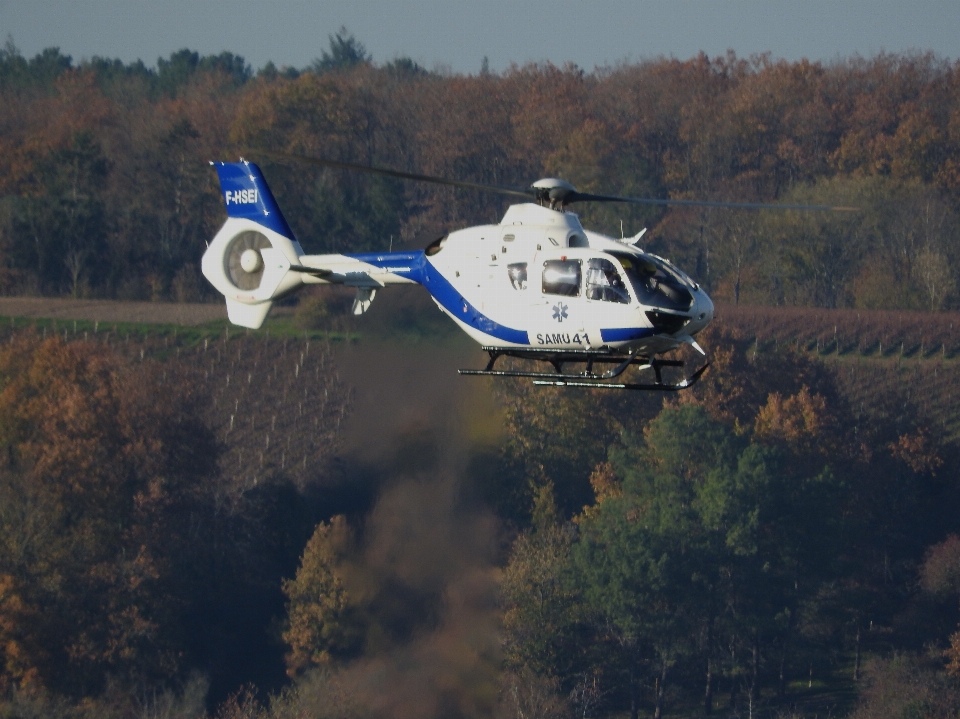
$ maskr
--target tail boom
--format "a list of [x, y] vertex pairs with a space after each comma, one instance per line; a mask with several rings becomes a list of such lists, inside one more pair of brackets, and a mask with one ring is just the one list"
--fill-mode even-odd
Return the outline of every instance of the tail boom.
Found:
[[208, 247], [201, 264], [203, 275], [226, 299], [229, 320], [234, 324], [255, 329], [262, 325], [275, 299], [290, 293], [305, 284], [340, 284], [358, 289], [353, 311], [359, 315], [369, 307], [377, 291], [389, 284], [423, 283], [425, 256], [423, 251], [353, 254], [306, 255], [283, 216], [259, 168], [253, 163], [242, 161], [238, 163], [212, 163], [217, 171], [228, 218]]

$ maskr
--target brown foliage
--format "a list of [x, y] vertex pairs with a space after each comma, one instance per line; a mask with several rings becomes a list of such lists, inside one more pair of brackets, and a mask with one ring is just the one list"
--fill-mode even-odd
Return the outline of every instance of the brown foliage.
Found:
[[960, 708], [960, 693], [954, 680], [945, 674], [928, 658], [918, 658], [904, 654], [885, 660], [874, 660], [868, 664], [865, 671], [867, 685], [861, 693], [859, 706], [852, 715], [852, 719], [885, 719], [894, 717], [919, 716], [935, 719], [946, 719], [956, 716]]
[[282, 638], [292, 648], [286, 657], [288, 675], [294, 676], [311, 667], [324, 666], [356, 656], [362, 647], [364, 629], [363, 618], [358, 599], [346, 586], [343, 574], [345, 556], [352, 542], [349, 528], [343, 516], [336, 516], [328, 523], [320, 523], [305, 548], [295, 579], [283, 581], [283, 591], [288, 599], [288, 626]]
[[680, 394], [674, 401], [680, 404], [695, 404], [703, 407], [715, 418], [745, 428], [751, 426], [763, 406], [768, 403], [771, 389], [775, 388], [783, 395], [796, 395], [805, 387], [814, 387], [816, 391], [832, 394], [832, 383], [829, 374], [822, 365], [788, 347], [763, 348], [735, 323], [726, 321], [713, 324], [697, 338], [710, 356], [711, 365], [704, 377], [692, 390]]
[[935, 475], [937, 469], [943, 465], [943, 460], [937, 455], [937, 448], [928, 435], [921, 430], [913, 434], [905, 434], [900, 436], [898, 441], [889, 445], [892, 456], [903, 461], [909, 467], [911, 471], [917, 474]]
[[830, 454], [837, 449], [838, 433], [835, 418], [828, 412], [825, 398], [819, 394], [812, 394], [805, 385], [798, 393], [785, 399], [778, 393], [772, 393], [757, 415], [754, 427], [755, 435], [761, 439], [774, 439], [783, 441], [796, 452], [802, 454]]
[[245, 686], [235, 692], [222, 704], [218, 708], [215, 719], [260, 719], [267, 716], [255, 695], [255, 689], [249, 686]]
[[171, 557], [185, 537], [179, 514], [197, 495], [199, 481], [215, 473], [216, 455], [212, 439], [198, 418], [196, 393], [187, 375], [147, 365], [131, 366], [100, 344], [21, 338], [0, 349], [0, 416], [3, 465], [0, 474], [0, 572], [5, 587], [0, 605], [4, 679], [22, 686], [40, 684], [70, 691], [82, 684], [102, 682], [104, 671], [169, 676], [178, 669], [176, 627], [170, 623], [177, 601], [170, 592]]
[[[349, 71], [287, 77], [271, 72], [239, 85], [220, 72], [199, 72], [174, 92], [153, 92], [143, 78], [104, 78], [91, 66], [69, 69], [41, 89], [0, 87], [0, 187], [5, 195], [36, 196], [43, 193], [41, 165], [79, 133], [89, 133], [111, 167], [102, 189], [116, 277], [126, 278], [96, 291], [125, 296], [142, 295], [147, 276], [153, 273], [159, 295], [167, 296], [179, 269], [197, 259], [195, 242], [212, 234], [223, 215], [206, 159], [267, 148], [387, 166], [453, 178], [520, 186], [543, 174], [560, 173], [589, 191], [711, 199], [777, 200], [801, 185], [837, 179], [854, 183], [878, 179], [892, 187], [914, 187], [951, 217], [953, 201], [939, 192], [957, 187], [960, 125], [958, 68], [930, 54], [888, 55], [829, 64], [776, 61], [765, 55], [743, 59], [733, 56], [662, 59], [586, 73], [574, 66], [532, 65], [473, 76], [405, 73], [364, 63]], [[862, 223], [880, 223], [849, 271], [826, 298], [790, 287], [784, 271], [795, 252], [780, 252], [777, 233], [760, 233], [764, 241], [752, 252], [739, 251], [728, 211], [686, 209], [580, 208], [596, 228], [615, 234], [621, 221], [650, 226], [650, 246], [675, 257], [711, 291], [738, 287], [732, 294], [769, 302], [836, 302], [905, 307], [942, 307], [957, 302], [950, 278], [958, 260], [950, 224], [929, 225], [899, 188]], [[350, 188], [336, 199], [348, 204], [368, 192], [369, 186], [338, 171], [296, 172], [274, 165], [268, 174], [295, 228], [337, 235], [347, 227], [331, 218], [321, 199], [333, 186]], [[503, 208], [502, 200], [464, 191], [404, 184], [407, 205], [398, 221], [405, 241], [451, 226], [493, 221]], [[19, 251], [3, 251], [5, 262], [26, 275], [16, 279], [17, 287], [63, 290], [26, 258], [32, 235], [18, 229]], [[938, 258], [923, 269], [914, 277], [914, 267], [924, 254]]]
[[943, 655], [947, 660], [946, 669], [947, 673], [956, 678], [960, 678], [960, 632], [956, 632], [950, 636], [950, 647], [944, 651]]
[[609, 462], [603, 462], [596, 467], [590, 477], [590, 483], [594, 491], [595, 503], [598, 504], [608, 499], [616, 498], [622, 496], [622, 488], [615, 474], [612, 464]]
[[590, 482], [594, 495], [594, 500], [592, 504], [584, 506], [581, 514], [573, 519], [578, 522], [598, 515], [600, 505], [606, 500], [621, 497], [623, 492], [621, 482], [616, 476], [613, 465], [607, 461], [601, 463], [596, 466], [590, 476]]
[[939, 595], [955, 595], [960, 600], [960, 537], [953, 534], [942, 542], [929, 548], [921, 568], [921, 585], [926, 591]]

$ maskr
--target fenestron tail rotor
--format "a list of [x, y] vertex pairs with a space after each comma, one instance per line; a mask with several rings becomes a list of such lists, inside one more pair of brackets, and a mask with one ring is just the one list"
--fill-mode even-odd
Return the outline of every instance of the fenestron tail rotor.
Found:
[[640, 198], [579, 192], [570, 182], [555, 178], [545, 178], [537, 181], [528, 188], [521, 188], [483, 183], [459, 181], [421, 174], [330, 160], [318, 157], [292, 154], [259, 149], [253, 152], [284, 162], [300, 162], [325, 167], [350, 170], [392, 177], [494, 193], [510, 196], [532, 198], [542, 205], [556, 209], [560, 209], [575, 202], [612, 202], [667, 206], [707, 207], [758, 210], [785, 210], [851, 212], [859, 211], [858, 207], [819, 205], [739, 202], [662, 198]]
[[261, 251], [272, 247], [271, 243], [264, 234], [256, 231], [247, 231], [239, 234], [231, 240], [224, 255], [226, 273], [232, 283], [240, 290], [252, 291], [259, 288], [264, 272], [264, 262]]

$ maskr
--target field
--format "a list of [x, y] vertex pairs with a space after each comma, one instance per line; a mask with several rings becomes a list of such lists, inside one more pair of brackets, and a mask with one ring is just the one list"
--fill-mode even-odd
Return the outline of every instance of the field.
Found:
[[732, 328], [755, 341], [760, 349], [790, 343], [802, 350], [815, 352], [821, 356], [837, 356], [875, 358], [952, 359], [960, 353], [960, 312], [929, 313], [902, 311], [882, 311], [788, 307], [762, 307], [718, 305], [715, 322]]
[[[346, 344], [380, 337], [385, 327], [406, 323], [395, 340], [414, 340], [422, 352], [435, 355], [436, 345], [461, 336], [426, 303], [406, 301], [398, 292], [398, 304], [378, 307], [359, 323], [334, 317], [329, 330], [302, 331], [294, 324], [290, 308], [276, 308], [262, 330], [251, 331], [229, 325], [221, 304], [133, 303], [33, 298], [0, 298], [0, 338], [13, 330], [62, 334], [67, 340], [94, 340], [108, 343], [140, 359], [180, 357], [202, 372], [211, 397], [209, 420], [224, 448], [222, 470], [235, 491], [250, 487], [269, 475], [281, 472], [300, 485], [336, 454], [340, 426], [352, 399], [348, 382], [340, 381], [336, 348]], [[716, 329], [740, 338], [756, 353], [785, 350], [813, 354], [834, 370], [838, 385], [860, 421], [882, 418], [917, 419], [936, 437], [955, 441], [960, 434], [960, 313], [925, 313], [734, 306], [717, 306]]]
[[219, 320], [226, 320], [225, 304], [219, 302], [215, 304], [183, 303], [125, 302], [110, 300], [83, 300], [30, 297], [0, 297], [0, 317], [36, 318], [85, 321], [104, 324], [113, 323], [134, 323], [167, 324], [183, 326], [195, 326]]
[[229, 325], [223, 305], [195, 304], [135, 303], [34, 298], [0, 298], [0, 338], [21, 331], [60, 335], [67, 341], [99, 341], [142, 361], [180, 359], [200, 373], [211, 398], [208, 419], [223, 447], [221, 467], [226, 493], [241, 491], [278, 472], [303, 485], [336, 450], [339, 426], [348, 408], [350, 389], [338, 379], [330, 348], [351, 338], [343, 332], [299, 331], [290, 322], [290, 311], [281, 311], [262, 332], [253, 332]]
[[934, 313], [781, 307], [720, 306], [717, 310], [715, 322], [718, 330], [727, 331], [751, 344], [753, 353], [789, 350], [815, 355], [834, 371], [840, 390], [850, 403], [858, 422], [882, 418], [894, 420], [905, 427], [915, 418], [935, 437], [953, 441], [960, 439], [960, 319], [960, 313]]

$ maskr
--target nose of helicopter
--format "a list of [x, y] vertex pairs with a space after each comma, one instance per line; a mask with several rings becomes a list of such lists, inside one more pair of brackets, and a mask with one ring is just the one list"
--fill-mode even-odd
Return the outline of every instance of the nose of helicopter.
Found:
[[714, 314], [714, 305], [712, 301], [702, 288], [699, 288], [693, 292], [695, 300], [692, 310], [692, 320], [685, 328], [691, 337], [695, 335], [707, 326], [713, 318]]

